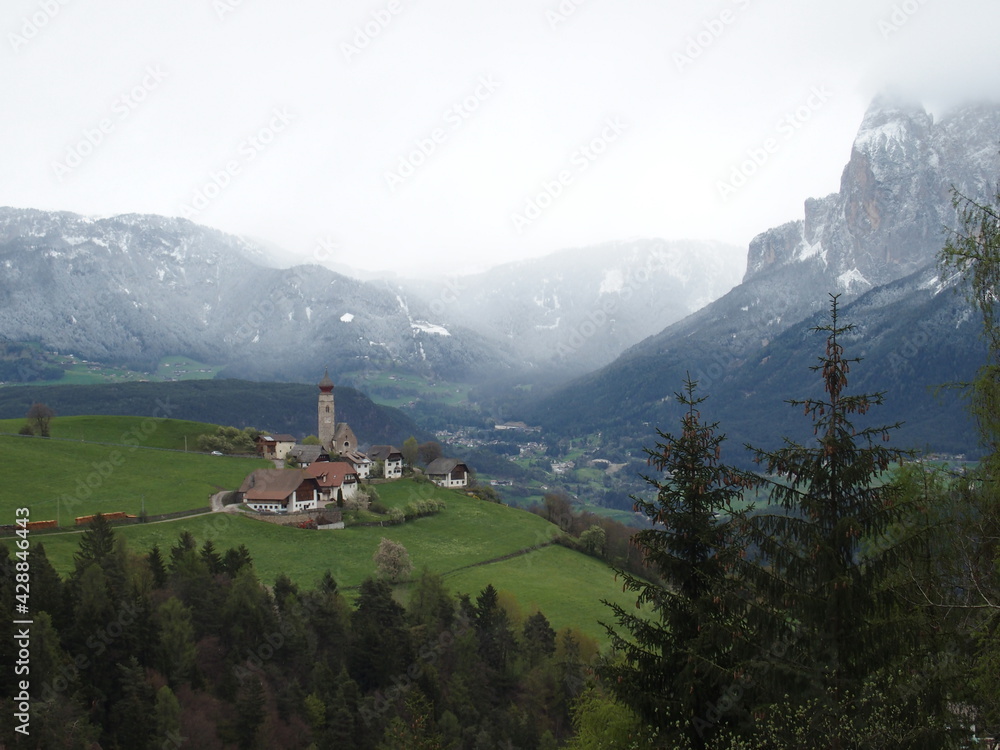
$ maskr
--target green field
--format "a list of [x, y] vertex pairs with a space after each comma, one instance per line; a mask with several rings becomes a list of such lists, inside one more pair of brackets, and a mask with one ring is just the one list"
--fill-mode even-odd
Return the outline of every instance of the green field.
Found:
[[402, 407], [417, 399], [437, 401], [450, 406], [468, 404], [468, 396], [471, 386], [467, 384], [446, 382], [439, 380], [432, 380], [415, 374], [398, 372], [394, 373], [382, 372], [376, 374], [356, 372], [344, 374], [355, 381], [358, 388], [366, 392], [373, 401], [389, 406]]
[[[107, 416], [81, 416], [61, 417], [57, 416], [51, 421], [50, 436], [53, 440], [60, 439], [97, 443], [126, 444], [140, 443], [144, 447], [195, 451], [198, 436], [208, 433], [214, 433], [217, 428], [215, 424], [180, 420], [156, 420], [151, 418]], [[25, 419], [0, 420], [0, 434], [17, 434], [26, 421]]]
[[[376, 486], [383, 506], [399, 509], [417, 500], [435, 498], [446, 501], [442, 512], [392, 527], [353, 527], [340, 531], [322, 532], [281, 527], [236, 514], [211, 514], [157, 523], [122, 526], [115, 530], [141, 553], [158, 544], [165, 552], [185, 529], [193, 533], [200, 544], [211, 538], [219, 551], [245, 544], [263, 581], [270, 584], [283, 572], [304, 587], [312, 587], [328, 569], [344, 588], [356, 586], [375, 572], [372, 557], [382, 536], [404, 544], [417, 571], [424, 568], [444, 576], [451, 590], [475, 595], [489, 583], [514, 595], [525, 612], [542, 609], [557, 629], [573, 625], [605, 644], [606, 637], [597, 620], [609, 618], [601, 598], [632, 604], [622, 593], [611, 569], [597, 560], [555, 545], [521, 552], [550, 542], [559, 532], [555, 526], [537, 515], [424, 483], [405, 480]], [[0, 447], [6, 460], [0, 466], [0, 481], [7, 490], [0, 497], [0, 523], [14, 523], [16, 507], [29, 507], [32, 521], [58, 520], [62, 526], [72, 527], [76, 516], [118, 511], [139, 515], [142, 510], [151, 515], [205, 506], [211, 493], [236, 488], [253, 468], [272, 466], [268, 461], [184, 452], [184, 443], [194, 446], [198, 435], [216, 430], [213, 424], [147, 418], [92, 416], [54, 418], [49, 439], [0, 434]], [[35, 534], [60, 574], [70, 573], [80, 533]], [[0, 433], [16, 433], [25, 420], [0, 420]]]
[[[599, 622], [614, 624], [613, 612], [599, 601], [605, 599], [619, 604], [628, 611], [634, 610], [636, 595], [624, 593], [606, 563], [560, 546], [550, 546], [527, 555], [485, 566], [470, 568], [446, 576], [445, 583], [454, 591], [477, 592], [491, 582], [499, 591], [507, 590], [513, 592], [525, 614], [541, 610], [556, 630], [574, 625], [603, 644], [608, 640]], [[557, 590], [552, 584], [558, 580]]]
[[[423, 484], [404, 481], [378, 486], [382, 502], [389, 507], [400, 507], [414, 500], [431, 497], [443, 499], [448, 505], [443, 512], [398, 526], [351, 528], [339, 531], [323, 532], [280, 527], [235, 514], [215, 514], [152, 524], [120, 527], [116, 530], [135, 550], [146, 551], [156, 543], [164, 550], [173, 545], [182, 530], [191, 530], [199, 544], [211, 538], [219, 551], [243, 544], [249, 549], [262, 580], [270, 585], [282, 571], [304, 587], [312, 587], [328, 569], [342, 587], [355, 586], [375, 571], [372, 557], [382, 536], [405, 545], [417, 571], [426, 568], [445, 577], [451, 590], [475, 595], [488, 583], [514, 594], [526, 612], [541, 608], [556, 627], [576, 626], [602, 643], [607, 641], [597, 619], [607, 619], [606, 609], [599, 601], [604, 597], [631, 605], [635, 602], [622, 594], [611, 569], [599, 561], [561, 547], [545, 547], [505, 561], [478, 565], [552, 540], [558, 528], [534, 514]], [[79, 534], [38, 535], [56, 569], [65, 575], [70, 569]]]
[[199, 362], [187, 357], [175, 356], [163, 357], [153, 372], [140, 372], [123, 367], [101, 364], [79, 359], [71, 355], [52, 355], [53, 360], [65, 369], [63, 375], [60, 379], [45, 381], [33, 381], [31, 385], [85, 385], [133, 381], [140, 380], [163, 381], [203, 379], [212, 379], [222, 370], [222, 366], [214, 366]]
[[[0, 465], [0, 485], [7, 489], [0, 497], [0, 523], [12, 523], [15, 507], [29, 507], [33, 521], [57, 520], [61, 526], [73, 526], [75, 516], [118, 511], [139, 515], [142, 510], [151, 515], [207, 506], [209, 496], [218, 491], [235, 489], [254, 468], [273, 466], [269, 461], [183, 452], [185, 437], [192, 446], [199, 434], [215, 429], [213, 425], [184, 421], [102, 416], [56, 418], [52, 423], [52, 439], [0, 434], [0, 449], [5, 459]], [[0, 420], [0, 432], [15, 432], [24, 420]]]

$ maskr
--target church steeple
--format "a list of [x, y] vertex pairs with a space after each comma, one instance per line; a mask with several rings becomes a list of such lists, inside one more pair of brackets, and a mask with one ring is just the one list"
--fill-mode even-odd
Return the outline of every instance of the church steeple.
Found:
[[331, 450], [333, 440], [336, 427], [334, 395], [334, 384], [326, 369], [323, 378], [318, 384], [320, 392], [318, 398], [318, 431], [317, 436], [322, 446], [327, 450]]
[[320, 382], [318, 384], [320, 391], [326, 393], [331, 392], [334, 388], [334, 383], [329, 376], [328, 372], [328, 368], [325, 368], [324, 375]]

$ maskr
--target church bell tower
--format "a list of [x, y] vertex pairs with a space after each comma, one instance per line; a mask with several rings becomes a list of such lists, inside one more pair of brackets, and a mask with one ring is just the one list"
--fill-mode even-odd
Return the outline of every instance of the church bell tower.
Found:
[[318, 398], [318, 438], [323, 448], [327, 450], [331, 450], [336, 424], [335, 418], [334, 385], [328, 374], [328, 370], [325, 370], [323, 378], [318, 384], [320, 392]]

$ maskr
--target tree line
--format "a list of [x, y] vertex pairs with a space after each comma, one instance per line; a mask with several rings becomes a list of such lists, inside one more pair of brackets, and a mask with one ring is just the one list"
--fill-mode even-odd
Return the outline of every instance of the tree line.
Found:
[[[14, 734], [11, 712], [0, 714], [0, 728], [10, 747], [143, 750], [149, 748], [352, 748], [376, 750], [396, 748], [555, 748], [572, 733], [571, 704], [582, 691], [598, 647], [593, 640], [570, 628], [556, 633], [542, 612], [522, 613], [513, 599], [489, 585], [476, 596], [450, 594], [439, 577], [424, 571], [410, 584], [404, 606], [386, 577], [371, 577], [348, 596], [327, 571], [316, 587], [305, 589], [281, 574], [271, 587], [261, 584], [245, 546], [218, 551], [210, 539], [200, 544], [185, 531], [168, 550], [133, 551], [100, 516], [82, 536], [71, 573], [63, 579], [53, 568], [41, 543], [31, 550], [31, 735]], [[14, 612], [15, 563], [6, 546], [0, 546], [0, 607]], [[1, 625], [0, 664], [14, 664], [16, 647], [10, 618]], [[0, 695], [9, 706], [17, 689], [12, 668], [0, 670]]]

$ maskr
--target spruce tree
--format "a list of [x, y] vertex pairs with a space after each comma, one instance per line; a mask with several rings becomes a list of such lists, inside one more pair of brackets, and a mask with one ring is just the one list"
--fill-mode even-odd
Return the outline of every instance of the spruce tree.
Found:
[[154, 544], [147, 555], [147, 560], [153, 580], [153, 584], [155, 588], [162, 588], [166, 585], [168, 577], [167, 572], [159, 546]]
[[652, 574], [660, 578], [656, 583], [619, 570], [625, 590], [637, 593], [637, 613], [605, 601], [614, 613], [620, 629], [606, 626], [620, 660], [601, 668], [601, 674], [622, 701], [678, 746], [706, 747], [718, 724], [733, 720], [739, 713], [735, 708], [725, 716], [709, 715], [716, 702], [737, 677], [740, 644], [745, 638], [745, 605], [735, 573], [744, 555], [739, 533], [745, 515], [737, 506], [751, 478], [720, 461], [725, 436], [717, 432], [718, 424], [703, 422], [700, 405], [707, 399], [696, 395], [697, 383], [688, 377], [676, 399], [684, 407], [679, 435], [659, 431], [655, 448], [644, 451], [659, 476], [643, 477], [657, 492], [653, 501], [633, 497], [636, 511], [646, 516], [654, 525], [635, 534], [632, 541], [641, 551]]
[[831, 295], [830, 323], [811, 329], [826, 335], [825, 351], [811, 369], [819, 374], [825, 392], [817, 398], [788, 401], [811, 419], [815, 439], [804, 445], [785, 438], [783, 446], [775, 450], [752, 449], [757, 462], [767, 471], [761, 485], [770, 490], [772, 511], [754, 516], [752, 537], [761, 554], [757, 590], [771, 607], [770, 642], [793, 643], [791, 648], [772, 649], [769, 675], [776, 691], [773, 701], [815, 701], [821, 708], [812, 710], [817, 735], [809, 737], [813, 747], [849, 748], [865, 734], [866, 717], [858, 706], [876, 707], [862, 695], [888, 673], [895, 657], [905, 651], [909, 631], [896, 606], [899, 600], [889, 586], [905, 552], [905, 540], [891, 540], [886, 534], [900, 518], [900, 488], [882, 476], [895, 463], [901, 463], [908, 452], [884, 444], [900, 425], [857, 426], [853, 423], [883, 402], [884, 393], [851, 395], [846, 391], [851, 367], [861, 359], [844, 357], [844, 341], [853, 327], [839, 322], [838, 295]]

